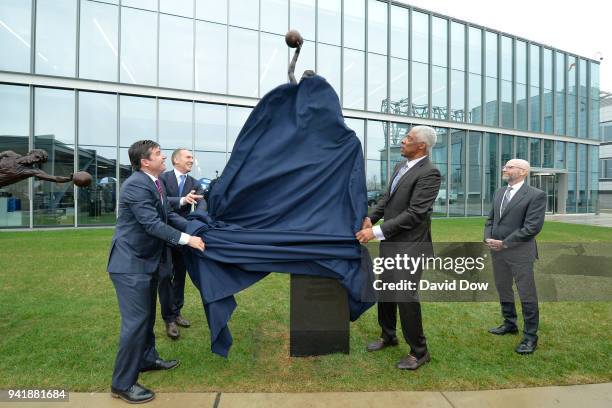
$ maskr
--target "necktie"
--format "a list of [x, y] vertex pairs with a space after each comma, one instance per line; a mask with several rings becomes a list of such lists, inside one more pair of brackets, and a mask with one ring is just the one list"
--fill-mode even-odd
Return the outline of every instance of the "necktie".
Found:
[[178, 185], [179, 197], [182, 197], [182, 194], [186, 178], [186, 175], [180, 175], [180, 181]]
[[510, 200], [510, 195], [513, 188], [510, 186], [508, 186], [503, 198], [500, 209], [500, 215], [503, 214], [504, 211], [508, 204]]
[[160, 199], [163, 203], [163, 194], [161, 184], [159, 180], [155, 180], [155, 184], [157, 188], [157, 190], [160, 195]]
[[399, 181], [404, 174], [408, 171], [408, 165], [406, 164], [400, 169], [398, 173], [394, 179], [392, 183], [391, 189], [391, 193], [393, 193], [395, 190]]

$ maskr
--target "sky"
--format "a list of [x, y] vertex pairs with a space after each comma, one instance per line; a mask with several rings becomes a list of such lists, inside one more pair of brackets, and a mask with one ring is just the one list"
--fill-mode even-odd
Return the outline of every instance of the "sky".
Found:
[[400, 2], [449, 16], [511, 34], [581, 56], [598, 60], [602, 57], [600, 69], [600, 78], [601, 90], [612, 92], [612, 2], [608, 0], [583, 0], [577, 1], [557, 0], [413, 0], [400, 0]]

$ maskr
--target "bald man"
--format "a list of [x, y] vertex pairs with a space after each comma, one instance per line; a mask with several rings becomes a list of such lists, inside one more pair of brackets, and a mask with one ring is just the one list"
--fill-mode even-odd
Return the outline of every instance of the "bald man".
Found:
[[509, 184], [496, 192], [491, 210], [485, 224], [484, 233], [484, 240], [491, 251], [495, 284], [500, 297], [501, 309], [504, 320], [500, 326], [489, 330], [492, 334], [499, 335], [514, 334], [518, 333], [517, 316], [512, 285], [516, 283], [521, 303], [524, 323], [524, 338], [514, 351], [520, 354], [531, 354], [536, 350], [538, 337], [537, 332], [539, 321], [539, 311], [533, 269], [534, 262], [538, 257], [535, 238], [542, 228], [544, 223], [546, 203], [546, 194], [542, 191], [526, 184], [524, 179], [529, 175], [530, 167], [527, 161], [519, 159], [508, 160], [503, 169], [503, 179]]

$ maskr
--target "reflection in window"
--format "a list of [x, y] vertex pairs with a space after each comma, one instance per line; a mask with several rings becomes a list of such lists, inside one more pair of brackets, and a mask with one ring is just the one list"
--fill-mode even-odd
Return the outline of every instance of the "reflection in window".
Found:
[[586, 60], [580, 59], [579, 62], [579, 105], [578, 109], [579, 115], [579, 132], [578, 136], [582, 138], [587, 138], [587, 118], [588, 100], [587, 75], [587, 67]]
[[368, 194], [368, 203], [371, 205], [378, 201], [380, 197], [384, 192], [387, 186], [388, 181], [387, 172], [387, 153], [385, 127], [384, 122], [374, 121], [367, 121], [367, 144], [366, 183]]
[[424, 63], [429, 63], [429, 16], [426, 14], [414, 11], [412, 14], [412, 60]]
[[347, 47], [361, 50], [365, 50], [365, 0], [344, 0], [344, 47]]
[[315, 39], [315, 17], [316, 13], [315, 4], [315, 0], [290, 0], [290, 27], [294, 27], [299, 30], [303, 38], [314, 41]]
[[318, 46], [318, 60], [317, 73], [325, 78], [327, 81], [334, 89], [338, 95], [340, 95], [341, 89], [341, 65], [340, 61], [341, 57], [341, 48], [339, 47], [319, 43]]
[[482, 165], [482, 133], [469, 131], [468, 155], [469, 155], [468, 161], [469, 165], [467, 179], [468, 192], [467, 197], [467, 215], [482, 215], [481, 191], [482, 187], [482, 179], [481, 179], [483, 170]]
[[265, 33], [261, 33], [260, 38], [261, 42], [260, 53], [260, 96], [262, 96], [272, 89], [287, 82], [287, 66], [285, 62], [287, 59], [287, 49], [283, 36], [274, 35]]
[[368, 58], [368, 110], [380, 112], [385, 112], [387, 104], [387, 57], [381, 55], [369, 53]]
[[229, 69], [228, 87], [230, 94], [254, 97], [258, 97], [258, 71], [257, 67], [258, 55], [258, 49], [257, 45], [258, 39], [258, 33], [254, 31], [231, 27], [229, 29], [229, 45], [228, 43], [229, 61], [228, 65]]
[[465, 115], [465, 72], [456, 70], [451, 70], [450, 103], [450, 112], [449, 119], [462, 122], [466, 120]]
[[0, 3], [0, 70], [26, 72], [30, 72], [31, 21], [31, 0], [5, 0]]
[[159, 74], [159, 85], [167, 87], [187, 89], [193, 89], [193, 20], [180, 17], [171, 16], [161, 14], [160, 19]]
[[[233, 26], [248, 28], [257, 30], [259, 27], [259, 2], [251, 0], [229, 0], [229, 24]], [[211, 7], [218, 7], [216, 4]]]
[[553, 133], [553, 99], [554, 95], [553, 90], [553, 52], [549, 49], [544, 49], [543, 52], [543, 96], [543, 131], [546, 133]]
[[36, 73], [61, 76], [74, 76], [76, 63], [76, 2], [72, 0], [38, 0], [36, 7]]
[[228, 109], [228, 151], [231, 152], [234, 144], [242, 128], [249, 116], [253, 108], [240, 107], [234, 106], [229, 106]]
[[528, 161], [529, 161], [528, 152], [528, 146], [529, 140], [527, 137], [523, 137], [517, 136], [516, 139], [516, 153], [514, 156], [515, 158], [522, 159]]
[[365, 80], [364, 65], [364, 52], [344, 48], [344, 54], [343, 95], [343, 105], [345, 108], [358, 109], [364, 109], [364, 84]]
[[345, 122], [346, 126], [347, 126], [355, 132], [357, 137], [361, 143], [362, 149], [363, 152], [364, 148], [364, 128], [365, 124], [363, 119], [345, 118]]
[[543, 162], [542, 167], [547, 168], [553, 168], [554, 166], [554, 141], [552, 140], [543, 140]]
[[428, 89], [429, 85], [428, 70], [428, 64], [413, 62], [412, 65], [412, 93], [411, 97], [412, 107], [412, 116], [421, 117], [429, 117], [428, 104]]
[[387, 4], [376, 0], [368, 0], [368, 19], [367, 23], [368, 31], [368, 51], [381, 54], [387, 54]]
[[159, 5], [161, 13], [165, 13], [172, 14], [179, 16], [188, 17], [193, 17], [194, 0], [161, 0]]
[[565, 151], [565, 142], [560, 141], [556, 141], [555, 144], [555, 165], [554, 167], [558, 169], [565, 169], [565, 163], [566, 165], [565, 156], [566, 152]]
[[444, 128], [436, 128], [437, 138], [436, 143], [432, 149], [431, 156], [432, 163], [440, 171], [441, 177], [441, 183], [439, 192], [433, 207], [433, 216], [446, 216], [447, 212], [447, 195], [448, 190], [447, 181], [448, 145], [448, 129]]
[[227, 109], [226, 105], [218, 105], [202, 103], [195, 103], [195, 150], [208, 151], [214, 151], [225, 152], [226, 148], [226, 138], [227, 128], [226, 124], [227, 118]]
[[390, 61], [391, 65], [390, 70], [390, 90], [389, 113], [397, 115], [409, 115], [409, 95], [408, 91], [409, 73], [409, 64], [407, 60], [395, 58], [391, 57]]
[[397, 58], [408, 59], [409, 37], [408, 27], [409, 25], [409, 12], [407, 8], [395, 5], [391, 5], [391, 22], [390, 51], [392, 56]]
[[[11, 150], [18, 154], [23, 155], [28, 154], [29, 140], [29, 88], [27, 87], [0, 84], [0, 152]], [[2, 187], [0, 193], [0, 228], [9, 227], [29, 226], [30, 221], [29, 216], [30, 205], [27, 179], [11, 185]]]
[[576, 193], [577, 175], [576, 177], [577, 165], [577, 159], [576, 161], [577, 152], [576, 143], [567, 143], [566, 147], [567, 151], [567, 158], [568, 180], [568, 191], [566, 203], [566, 212], [571, 213], [575, 213], [577, 200]]
[[[514, 149], [514, 145], [513, 136], [507, 135], [503, 135], [501, 141], [501, 166], [505, 165], [510, 159], [518, 158], [518, 155], [515, 156]], [[525, 149], [525, 157], [527, 151]], [[518, 142], [516, 146], [519, 146]]]
[[96, 145], [113, 147], [117, 145], [117, 96], [113, 94], [106, 94], [90, 92], [79, 92], [79, 116], [78, 127], [79, 131], [78, 140], [79, 146], [87, 145], [88, 146]]
[[501, 126], [507, 128], [512, 128], [514, 124], [513, 93], [511, 81], [501, 80], [501, 96], [500, 94], [501, 107], [502, 121]]
[[498, 188], [498, 184], [500, 177], [501, 166], [498, 162], [498, 143], [499, 139], [497, 134], [490, 133], [486, 133], [483, 140], [484, 158], [484, 189], [483, 212], [485, 215], [489, 210], [493, 202], [494, 194]]
[[79, 145], [79, 149], [78, 166], [79, 170], [86, 171], [92, 175], [92, 181], [90, 185], [86, 187], [81, 187], [77, 189], [78, 195], [78, 225], [111, 225], [115, 223], [116, 219], [116, 204], [118, 196], [118, 186], [116, 178], [117, 147], [85, 146]]
[[218, 93], [227, 93], [227, 27], [223, 25], [199, 21], [196, 21], [196, 44], [195, 67], [195, 90]]
[[195, 4], [196, 6], [196, 18], [200, 20], [205, 20], [218, 23], [225, 24], [227, 23], [227, 14], [228, 6], [227, 4], [228, 0], [196, 0]]
[[261, 18], [261, 31], [284, 35], [285, 35], [288, 30], [288, 0], [261, 0], [261, 10], [260, 14]]
[[560, 135], [565, 135], [565, 55], [559, 52], [555, 52], [555, 129], [555, 134]]
[[79, 56], [80, 60], [79, 67], [79, 77], [84, 78], [111, 81], [117, 81], [118, 37], [118, 7], [110, 5], [86, 1], [81, 3]]
[[451, 157], [449, 182], [450, 186], [449, 197], [449, 216], [465, 216], [465, 172], [466, 168], [465, 163], [465, 154], [466, 132], [463, 130], [451, 129]]
[[[75, 104], [74, 91], [40, 88], [35, 88], [34, 148], [46, 150], [49, 156], [49, 160], [41, 166], [44, 171], [55, 176], [68, 176], [74, 172], [75, 114]], [[65, 224], [74, 225], [74, 189], [72, 183], [56, 183], [34, 179], [33, 184], [34, 198], [34, 226]]]
[[522, 130], [527, 130], [527, 103], [526, 86], [518, 83], [516, 85], [517, 115], [517, 129]]
[[481, 75], [469, 73], [469, 78], [468, 108], [469, 112], [469, 121], [472, 123], [482, 123], [482, 79]]
[[446, 19], [442, 19], [438, 17], [432, 17], [432, 64], [437, 66], [446, 67], [448, 66], [447, 49], [447, 40], [448, 22]]
[[447, 120], [447, 89], [446, 85], [447, 81], [447, 68], [432, 66], [432, 89], [431, 93], [432, 103], [432, 117], [436, 119], [440, 119]]
[[127, 8], [123, 8], [121, 16], [121, 61], [120, 78], [121, 82], [149, 85], [157, 85], [157, 17], [156, 13]]
[[[162, 148], [172, 150], [182, 147], [192, 150], [193, 128], [193, 106], [192, 102], [159, 99], [159, 142]], [[171, 163], [167, 162], [168, 167]]]
[[530, 105], [530, 122], [529, 129], [535, 131], [541, 131], [540, 114], [541, 110], [540, 101], [540, 47], [536, 45], [531, 44], [529, 48], [530, 52], [530, 75], [529, 79], [530, 85], [530, 93], [529, 97]]
[[577, 172], [578, 180], [578, 192], [577, 213], [585, 213], [587, 210], [587, 182], [588, 178], [587, 169], [587, 146], [583, 144], [578, 144], [578, 174]]
[[535, 138], [530, 138], [530, 160], [529, 160], [531, 167], [541, 167], [541, 144], [542, 140]]
[[152, 98], [137, 97], [121, 95], [120, 98], [120, 146], [128, 148], [136, 141], [144, 139], [157, 140], [156, 123], [156, 100]]
[[498, 54], [498, 35], [487, 31], [485, 37], [485, 106], [484, 123], [488, 125], [497, 126], [499, 121], [498, 100], [498, 80], [498, 66], [497, 62]]

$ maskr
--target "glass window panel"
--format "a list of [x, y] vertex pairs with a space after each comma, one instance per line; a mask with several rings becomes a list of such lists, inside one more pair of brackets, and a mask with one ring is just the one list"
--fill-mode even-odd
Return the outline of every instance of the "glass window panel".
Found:
[[468, 102], [469, 118], [471, 123], [482, 123], [482, 79], [481, 75], [469, 73], [469, 87]]
[[[17, 86], [0, 84], [0, 152], [11, 150], [18, 154], [23, 155], [27, 154], [29, 149], [29, 110], [30, 104], [29, 97], [30, 91], [28, 87]], [[11, 227], [29, 226], [29, 215], [30, 207], [29, 202], [28, 181], [24, 180], [17, 183], [2, 187], [2, 194], [0, 198], [0, 228]]]
[[182, 147], [192, 150], [193, 128], [193, 106], [192, 102], [159, 99], [159, 142], [163, 149], [173, 150]]
[[[405, 123], [394, 122], [390, 122], [388, 127], [390, 150], [390, 154], [391, 170], [392, 172], [396, 164], [404, 160], [400, 153], [401, 143], [402, 139], [406, 136], [412, 126], [412, 125]], [[383, 127], [387, 128], [387, 123], [383, 123]], [[371, 157], [376, 157], [374, 151]]]
[[79, 59], [79, 77], [84, 78], [111, 81], [117, 81], [118, 37], [118, 7], [84, 0], [81, 4]]
[[227, 116], [227, 106], [201, 103], [195, 103], [195, 150], [201, 150], [225, 152], [226, 148]]
[[261, 30], [278, 34], [285, 35], [288, 30], [288, 0], [261, 0]]
[[527, 84], [527, 72], [526, 43], [517, 39], [516, 43], [516, 82], [523, 84]]
[[543, 123], [543, 131], [550, 134], [553, 133], [553, 101], [554, 95], [553, 91], [549, 90], [544, 90], [543, 101], [543, 116], [544, 114]]
[[577, 170], [576, 153], [577, 152], [576, 145], [575, 143], [568, 143], [566, 144], [567, 154], [567, 168], [569, 172], [576, 172]]
[[528, 155], [528, 149], [529, 139], [526, 137], [522, 137], [518, 136], [517, 138], [516, 136], [516, 152], [515, 156], [516, 158], [525, 160], [529, 160]]
[[413, 11], [412, 16], [412, 60], [424, 63], [429, 63], [429, 15], [422, 13]]
[[486, 77], [485, 80], [485, 115], [484, 120], [485, 124], [494, 126], [498, 125], [499, 118], [497, 92], [497, 85], [498, 80], [496, 78]]
[[223, 172], [226, 162], [226, 154], [218, 152], [196, 151], [194, 155], [194, 163], [191, 174], [196, 179], [201, 181], [208, 181], [203, 179], [213, 180], [218, 177]]
[[535, 131], [540, 131], [540, 88], [531, 86], [530, 91], [530, 130]]
[[[47, 173], [57, 176], [68, 176], [74, 172], [75, 115], [75, 104], [74, 91], [42, 88], [35, 88], [34, 148], [46, 150], [49, 156], [49, 160], [40, 167]], [[56, 183], [34, 179], [33, 183], [34, 191], [34, 225], [74, 225], [74, 191], [72, 183]]]
[[485, 62], [486, 68], [486, 76], [497, 78], [498, 76], [497, 72], [498, 44], [498, 35], [490, 32], [486, 32], [485, 36], [486, 56]]
[[234, 106], [228, 106], [228, 151], [231, 151], [236, 140], [244, 124], [248, 118], [253, 108], [240, 107]]
[[565, 58], [564, 54], [559, 52], [555, 52], [556, 77], [555, 84], [555, 90], [557, 91], [564, 92], [565, 88]]
[[364, 129], [365, 125], [365, 121], [362, 119], [349, 118], [345, 118], [345, 124], [356, 133], [356, 135], [360, 142], [361, 142], [362, 150], [363, 152], [364, 146], [364, 137], [365, 131]]
[[568, 88], [567, 92], [576, 95], [577, 93], [576, 87], [577, 71], [577, 67], [576, 58], [572, 56], [567, 56], [567, 66], [566, 70], [567, 76]]
[[158, 9], [158, 0], [122, 0], [121, 3], [123, 6], [127, 6], [132, 7], [145, 9], [155, 11], [159, 10]]
[[180, 16], [189, 17], [193, 18], [194, 6], [194, 0], [160, 0], [160, 12], [165, 13], [172, 14]]
[[589, 138], [591, 139], [600, 140], [600, 99], [591, 99], [590, 116], [590, 131]]
[[412, 93], [411, 98], [412, 106], [412, 116], [421, 117], [429, 117], [428, 101], [429, 87], [428, 68], [428, 64], [413, 62], [412, 65]]
[[[159, 84], [161, 86], [176, 88], [189, 89], [193, 89], [193, 66], [194, 62], [193, 49], [193, 20], [180, 17], [171, 16], [161, 14], [160, 19]], [[181, 44], [180, 48], [177, 44]]]
[[484, 202], [483, 211], [486, 215], [492, 204], [495, 192], [498, 188], [498, 181], [500, 177], [501, 166], [498, 162], [498, 145], [499, 139], [497, 134], [490, 133], [486, 133], [483, 140], [484, 158]]
[[261, 43], [260, 52], [260, 96], [262, 96], [272, 89], [287, 82], [287, 67], [286, 63], [287, 57], [287, 47], [284, 41], [284, 37], [265, 33], [261, 33], [260, 38]]
[[204, 20], [226, 24], [227, 22], [228, 0], [195, 0], [196, 10], [196, 19]]
[[409, 37], [408, 33], [409, 19], [408, 9], [400, 6], [392, 5], [391, 8], [391, 26], [390, 51], [392, 56], [405, 59], [408, 59]]
[[304, 39], [315, 41], [315, 19], [316, 17], [315, 0], [290, 0], [290, 27], [298, 30]]
[[364, 85], [365, 81], [364, 62], [364, 52], [344, 48], [344, 55], [343, 89], [343, 105], [345, 108], [360, 109], [364, 109]]
[[600, 66], [598, 63], [590, 62], [589, 61], [589, 65], [591, 73], [590, 81], [591, 99], [599, 99], [600, 95]]
[[202, 91], [220, 93], [227, 93], [227, 26], [200, 21], [196, 21], [196, 44], [195, 67], [195, 90]]
[[554, 167], [558, 169], [565, 169], [566, 160], [565, 159], [566, 152], [565, 149], [565, 142], [560, 141], [556, 141], [555, 144], [555, 163]]
[[157, 140], [156, 122], [157, 124], [156, 101], [154, 98], [149, 98], [120, 95], [120, 146], [128, 148], [136, 141], [144, 139]]
[[432, 64], [443, 67], [447, 67], [448, 65], [447, 39], [448, 35], [448, 20], [436, 17], [432, 17]]
[[597, 160], [599, 156], [599, 147], [595, 146], [589, 146], [589, 160], [592, 165], [590, 173], [589, 188], [588, 212], [596, 212], [598, 208], [599, 182], [599, 175], [597, 165]]
[[437, 135], [437, 140], [432, 150], [431, 156], [433, 164], [437, 167], [440, 172], [441, 178], [441, 186], [433, 207], [433, 216], [446, 216], [447, 212], [446, 199], [447, 201], [447, 184], [448, 142], [448, 129], [444, 128], [435, 128]]
[[513, 53], [512, 40], [510, 37], [502, 36], [501, 39], [501, 77], [503, 80], [512, 81], [512, 73]]
[[583, 144], [578, 144], [578, 193], [579, 191], [578, 200], [578, 212], [583, 213], [587, 211], [587, 180], [588, 176], [587, 171], [587, 146]]
[[251, 0], [229, 0], [229, 24], [235, 26], [253, 29], [257, 30], [259, 27], [259, 2]]
[[347, 47], [361, 50], [365, 50], [365, 0], [344, 0], [344, 46]]
[[567, 126], [566, 133], [569, 136], [576, 136], [577, 117], [576, 106], [577, 99], [575, 95], [569, 94], [567, 96], [567, 105], [566, 128]]
[[469, 27], [468, 33], [469, 49], [469, 72], [476, 74], [482, 74], [482, 30], [474, 27]]
[[549, 168], [553, 168], [554, 166], [554, 141], [552, 140], [545, 140], [547, 139], [543, 140], [543, 162], [542, 167]]
[[448, 69], [436, 66], [432, 66], [432, 91], [431, 95], [432, 103], [432, 118], [445, 120], [448, 119], [447, 100], [447, 75]]
[[527, 130], [527, 103], [526, 86], [518, 83], [516, 85], [517, 121], [517, 129], [522, 130]]
[[481, 192], [482, 188], [482, 174], [483, 170], [482, 161], [482, 133], [470, 131], [468, 141], [468, 152], [469, 156], [468, 161], [469, 165], [467, 177], [468, 192], [467, 197], [467, 215], [482, 215], [482, 196]]
[[157, 85], [157, 15], [152, 12], [138, 10], [127, 8], [123, 8], [121, 16], [121, 61], [120, 78], [121, 82], [150, 85]]
[[368, 202], [377, 201], [377, 200], [387, 187], [388, 180], [387, 167], [387, 152], [384, 122], [374, 121], [367, 121], [367, 152], [366, 175], [366, 183], [368, 194]]
[[257, 65], [258, 57], [258, 33], [254, 31], [231, 27], [229, 29], [229, 65], [228, 63], [229, 71], [228, 86], [230, 94], [253, 97], [257, 97], [258, 93], [258, 69]]
[[327, 0], [323, 2], [318, 2], [318, 21], [317, 25], [318, 35], [318, 41], [321, 42], [336, 45], [341, 45], [341, 0]]
[[368, 20], [367, 24], [368, 30], [368, 51], [383, 54], [387, 54], [387, 4], [377, 0], [368, 0]]
[[513, 124], [514, 118], [514, 111], [512, 89], [512, 82], [503, 80], [501, 82], [501, 104], [502, 122], [502, 126], [506, 128], [511, 128], [515, 125]]
[[390, 61], [391, 65], [390, 70], [390, 100], [389, 113], [400, 115], [409, 115], [409, 96], [408, 91], [409, 69], [407, 60], [394, 58], [392, 57]]
[[340, 47], [324, 44], [318, 44], [318, 60], [317, 73], [325, 78], [327, 81], [334, 89], [338, 95], [340, 95], [341, 89], [341, 49]]
[[588, 100], [586, 97], [581, 96], [578, 100], [579, 100], [579, 137], [586, 138], [587, 136], [587, 120]]
[[89, 186], [78, 188], [78, 225], [111, 225], [115, 223], [116, 219], [116, 204], [118, 196], [118, 187], [116, 177], [117, 155], [117, 147], [85, 146], [79, 145], [78, 169], [86, 171], [92, 175], [92, 181]]
[[465, 216], [465, 189], [466, 175], [465, 156], [466, 130], [451, 129], [451, 157], [449, 183], [450, 183], [449, 200], [449, 216]]
[[79, 115], [78, 130], [79, 128], [78, 140], [79, 146], [109, 146], [113, 147], [117, 146], [117, 96], [114, 94], [106, 94], [90, 92], [79, 92]]
[[76, 0], [38, 0], [36, 8], [36, 73], [61, 76], [74, 76], [76, 64]]
[[455, 70], [451, 70], [451, 75], [450, 98], [451, 96], [450, 105], [450, 115], [449, 119], [456, 121], [465, 121], [465, 72]]
[[387, 103], [387, 57], [376, 54], [368, 53], [368, 110], [380, 112], [385, 112]]
[[[502, 166], [506, 164], [510, 159], [518, 158], [514, 151], [514, 137], [509, 135], [502, 135], [501, 142], [501, 161], [500, 165]], [[518, 149], [518, 142], [517, 144], [517, 151]], [[525, 155], [526, 157], [526, 152]]]
[[451, 67], [457, 70], [464, 71], [466, 67], [465, 66], [465, 25], [455, 22], [451, 22]]
[[532, 87], [540, 87], [540, 47], [532, 44], [530, 47], [530, 83]]
[[[385, 122], [369, 120], [367, 123], [367, 149], [366, 158], [372, 160], [386, 160], [387, 154], [386, 130]], [[397, 131], [399, 141], [405, 135], [407, 128]], [[395, 146], [399, 149], [399, 145]], [[401, 124], [407, 126], [409, 125]]]
[[553, 90], [553, 57], [552, 50], [544, 48], [543, 51], [543, 89]]
[[541, 167], [542, 163], [541, 158], [541, 139], [530, 138], [530, 160], [529, 160], [531, 167]]
[[555, 95], [556, 100], [555, 103], [555, 134], [560, 135], [564, 135], [565, 133], [565, 94], [561, 92], [556, 92]]
[[31, 11], [32, 7], [31, 0], [5, 0], [0, 3], [0, 70], [26, 72], [30, 72], [31, 23]]

